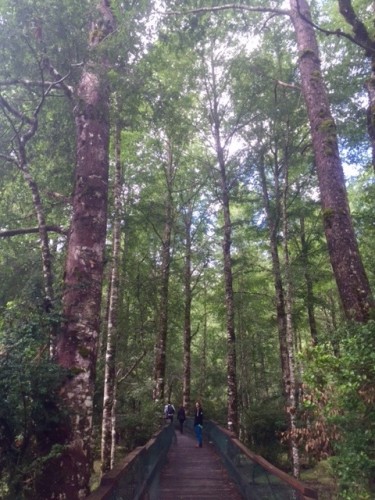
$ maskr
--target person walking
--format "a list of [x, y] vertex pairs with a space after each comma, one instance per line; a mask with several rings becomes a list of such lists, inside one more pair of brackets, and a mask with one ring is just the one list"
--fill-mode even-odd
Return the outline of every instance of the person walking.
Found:
[[195, 406], [194, 423], [194, 428], [197, 441], [197, 443], [196, 447], [197, 447], [201, 448], [203, 440], [202, 436], [203, 422], [203, 410], [201, 405], [198, 401]]
[[164, 413], [165, 419], [170, 421], [171, 425], [173, 422], [173, 418], [175, 411], [175, 409], [171, 401], [168, 401], [164, 408]]
[[186, 419], [185, 409], [184, 409], [183, 405], [181, 405], [177, 413], [177, 418], [179, 422], [180, 428], [180, 433], [183, 434], [183, 426], [184, 422]]

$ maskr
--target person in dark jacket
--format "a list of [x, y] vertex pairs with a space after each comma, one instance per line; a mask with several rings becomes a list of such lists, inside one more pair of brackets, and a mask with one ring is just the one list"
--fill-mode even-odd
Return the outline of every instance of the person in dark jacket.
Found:
[[182, 404], [179, 409], [177, 414], [177, 418], [179, 422], [180, 428], [180, 433], [183, 434], [183, 425], [186, 418], [185, 410]]
[[194, 421], [194, 428], [197, 441], [197, 443], [196, 447], [197, 447], [201, 448], [203, 440], [202, 440], [203, 418], [203, 410], [201, 405], [198, 401], [195, 406]]

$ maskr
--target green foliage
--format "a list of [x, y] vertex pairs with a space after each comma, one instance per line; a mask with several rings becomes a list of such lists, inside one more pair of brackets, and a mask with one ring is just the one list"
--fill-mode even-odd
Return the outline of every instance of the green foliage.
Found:
[[248, 447], [268, 460], [275, 465], [281, 465], [282, 458], [286, 451], [286, 447], [281, 444], [278, 435], [287, 428], [287, 424], [283, 401], [282, 397], [276, 397], [265, 400], [253, 405], [250, 409], [244, 409], [243, 416], [243, 426], [245, 430], [245, 443]]
[[42, 319], [36, 312], [14, 303], [7, 306], [0, 324], [0, 488], [1, 498], [23, 498], [28, 495], [32, 495], [33, 482], [49, 455], [59, 453], [57, 448], [50, 449], [48, 437], [65, 418], [58, 407], [58, 398], [57, 391], [64, 373], [49, 359], [48, 344], [48, 332], [53, 318], [47, 321]]
[[317, 411], [325, 417], [327, 429], [336, 427], [339, 438], [333, 445], [335, 453], [334, 466], [341, 488], [341, 498], [353, 499], [362, 498], [370, 498], [374, 493], [371, 488], [375, 470], [375, 413], [374, 409], [375, 395], [375, 323], [370, 321], [367, 325], [350, 325], [340, 331], [339, 356], [333, 354], [332, 346], [325, 344], [309, 350], [304, 354], [305, 369], [304, 380], [312, 395], [308, 405], [312, 415]]
[[118, 413], [116, 429], [117, 431], [117, 439], [118, 451], [122, 454], [126, 454], [138, 446], [144, 445], [159, 428], [163, 421], [163, 405], [157, 407], [149, 396], [151, 387], [147, 386], [141, 387], [132, 383], [120, 387], [118, 402]]

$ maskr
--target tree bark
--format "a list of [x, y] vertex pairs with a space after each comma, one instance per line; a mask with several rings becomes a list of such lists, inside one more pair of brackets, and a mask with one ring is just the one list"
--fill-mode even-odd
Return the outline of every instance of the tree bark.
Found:
[[191, 330], [191, 308], [192, 302], [191, 271], [192, 243], [192, 239], [191, 234], [193, 209], [192, 204], [189, 204], [184, 215], [185, 237], [184, 291], [185, 300], [184, 311], [184, 325], [183, 348], [183, 404], [184, 408], [190, 408], [191, 392], [191, 339], [192, 335]]
[[227, 179], [227, 169], [224, 151], [221, 136], [221, 127], [219, 111], [219, 102], [215, 71], [214, 61], [211, 59], [211, 80], [210, 85], [212, 94], [209, 98], [210, 102], [210, 110], [212, 131], [215, 147], [220, 177], [220, 196], [224, 223], [222, 244], [223, 256], [225, 296], [226, 322], [227, 344], [227, 428], [238, 435], [238, 407], [236, 353], [236, 348], [234, 306], [234, 299], [233, 284], [231, 251], [232, 237], [232, 226], [230, 212], [230, 206], [229, 183]]
[[81, 105], [76, 117], [78, 149], [77, 154], [76, 182], [73, 203], [73, 218], [70, 231], [65, 276], [65, 287], [63, 297], [63, 317], [65, 322], [61, 330], [57, 345], [57, 362], [71, 373], [71, 377], [66, 381], [62, 390], [62, 397], [71, 413], [71, 434], [68, 440], [68, 448], [63, 461], [69, 472], [70, 481], [56, 484], [64, 492], [69, 491], [68, 498], [83, 498], [88, 492], [88, 484], [91, 472], [91, 435], [96, 356], [100, 324], [100, 311], [107, 215], [108, 167], [109, 129], [108, 112], [108, 91], [98, 75], [87, 69], [82, 76], [78, 93]]
[[310, 269], [308, 253], [308, 244], [306, 240], [305, 225], [305, 220], [303, 215], [301, 215], [300, 220], [300, 225], [301, 231], [300, 235], [301, 241], [301, 258], [303, 269], [306, 287], [306, 303], [309, 321], [310, 332], [312, 340], [313, 345], [318, 345], [318, 340], [317, 327], [315, 317], [314, 298], [313, 281], [311, 276]]
[[[39, 498], [68, 498], [72, 500], [86, 497], [89, 491], [89, 482], [92, 466], [92, 448], [91, 444], [95, 371], [100, 323], [100, 313], [107, 218], [109, 136], [109, 91], [105, 77], [106, 71], [105, 61], [89, 63], [84, 67], [76, 93], [77, 103], [75, 110], [77, 158], [73, 199], [73, 213], [68, 244], [62, 305], [63, 309], [63, 320], [56, 347], [56, 359], [58, 364], [67, 370], [68, 375], [61, 389], [61, 397], [70, 417], [69, 425], [60, 428], [54, 437], [54, 442], [64, 445], [61, 453], [46, 464], [39, 482]], [[98, 22], [104, 22], [107, 30], [115, 29], [108, 1], [102, 0], [99, 6], [101, 18]], [[91, 36], [91, 48], [101, 41]]]
[[112, 429], [112, 422], [114, 418], [114, 410], [116, 375], [116, 356], [118, 320], [120, 262], [121, 240], [121, 129], [117, 123], [115, 131], [115, 169], [114, 192], [114, 208], [112, 265], [110, 287], [110, 299], [108, 315], [107, 342], [105, 361], [103, 411], [102, 426], [101, 449], [101, 458], [102, 462], [101, 466], [102, 474], [111, 469]]
[[351, 218], [347, 197], [344, 175], [339, 155], [336, 125], [331, 113], [326, 89], [322, 75], [318, 47], [313, 26], [304, 20], [311, 20], [310, 10], [306, 0], [290, 0], [290, 15], [295, 29], [297, 44], [299, 52], [299, 67], [303, 92], [310, 124], [320, 191], [325, 233], [332, 267], [345, 313], [348, 319], [352, 319], [358, 322], [367, 322], [374, 308], [374, 302], [368, 280], [360, 256]]
[[371, 146], [372, 156], [372, 166], [375, 174], [375, 57], [371, 57], [371, 73], [370, 77], [365, 84], [366, 89], [368, 97], [367, 120], [367, 128]]
[[156, 403], [164, 399], [166, 366], [166, 351], [168, 328], [168, 311], [170, 266], [171, 262], [171, 238], [173, 222], [173, 186], [175, 170], [172, 148], [171, 144], [168, 140], [167, 149], [167, 161], [164, 166], [167, 190], [167, 195], [165, 203], [165, 217], [164, 228], [162, 238], [161, 261], [161, 278], [158, 327], [157, 338], [155, 348], [154, 382], [153, 399]]
[[285, 297], [284, 289], [282, 279], [281, 267], [277, 242], [280, 219], [280, 198], [278, 173], [275, 169], [274, 175], [275, 185], [275, 209], [273, 214], [270, 202], [263, 158], [259, 160], [259, 172], [262, 186], [263, 200], [266, 212], [269, 237], [272, 266], [274, 282], [277, 321], [280, 351], [280, 358], [283, 386], [283, 394], [287, 398], [290, 376], [286, 336], [286, 331], [287, 327], [286, 322]]
[[299, 479], [300, 473], [300, 458], [297, 440], [297, 420], [298, 404], [294, 340], [294, 332], [292, 318], [292, 304], [293, 298], [288, 239], [289, 239], [289, 231], [287, 207], [287, 200], [289, 188], [289, 184], [288, 159], [286, 154], [284, 160], [284, 182], [281, 209], [282, 213], [284, 262], [285, 274], [285, 288], [286, 332], [286, 341], [288, 357], [289, 373], [289, 379], [286, 410], [289, 420], [290, 450], [291, 452], [293, 476]]
[[[35, 210], [38, 222], [38, 228], [41, 250], [45, 293], [44, 294], [44, 308], [48, 313], [53, 305], [54, 298], [52, 268], [52, 261], [49, 244], [47, 227], [43, 208], [38, 186], [29, 171], [25, 164], [21, 168], [22, 173], [31, 191]], [[51, 339], [52, 344], [55, 339]]]

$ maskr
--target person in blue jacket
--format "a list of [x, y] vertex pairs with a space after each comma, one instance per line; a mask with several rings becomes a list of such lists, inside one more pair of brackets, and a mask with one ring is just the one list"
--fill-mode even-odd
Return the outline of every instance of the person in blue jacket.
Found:
[[201, 404], [197, 401], [195, 406], [194, 421], [194, 428], [197, 441], [197, 443], [196, 447], [197, 447], [201, 448], [203, 440], [202, 440], [203, 418], [203, 410]]

